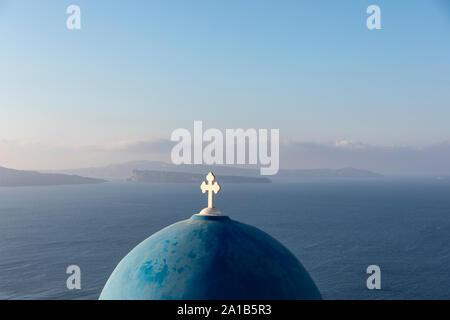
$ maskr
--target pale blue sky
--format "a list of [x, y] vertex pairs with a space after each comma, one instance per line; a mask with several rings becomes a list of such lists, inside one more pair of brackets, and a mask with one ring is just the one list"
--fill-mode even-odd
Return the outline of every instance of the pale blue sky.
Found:
[[[89, 145], [126, 140], [168, 139], [173, 130], [180, 127], [192, 128], [193, 120], [203, 120], [206, 127], [225, 128], [279, 128], [282, 136], [297, 140], [319, 142], [353, 140], [376, 145], [398, 145], [419, 146], [450, 140], [450, 6], [443, 0], [388, 1], [384, 0], [314, 1], [210, 1], [97, 1], [76, 0], [0, 1], [0, 140], [31, 140], [46, 143]], [[71, 4], [80, 5], [82, 13], [82, 31], [66, 30], [66, 7]], [[381, 6], [382, 30], [369, 31], [366, 27], [366, 9], [371, 3]]]

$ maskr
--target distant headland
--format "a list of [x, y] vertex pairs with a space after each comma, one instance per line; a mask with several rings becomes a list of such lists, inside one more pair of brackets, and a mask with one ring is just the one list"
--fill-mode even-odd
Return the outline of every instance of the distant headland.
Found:
[[[220, 176], [223, 182], [223, 176], [261, 177], [260, 173], [258, 168], [246, 168], [233, 166], [219, 165], [185, 165], [187, 164], [175, 165], [170, 163], [158, 161], [142, 160], [144, 161], [137, 161], [113, 164], [107, 166], [64, 170], [50, 171], [46, 172], [69, 174], [73, 174], [82, 176], [110, 180], [121, 180], [121, 181], [133, 179], [134, 170], [143, 171], [170, 172], [196, 174], [196, 176], [202, 176], [207, 172], [211, 171]], [[323, 168], [321, 169], [280, 169], [277, 175], [270, 176], [271, 182], [297, 182], [311, 180], [315, 180], [366, 179], [379, 179], [385, 176], [363, 169], [349, 168], [331, 169]]]
[[35, 171], [27, 171], [17, 170], [0, 167], [0, 187], [9, 187], [32, 186], [45, 186], [60, 185], [83, 184], [93, 184], [106, 182], [106, 180], [93, 178], [88, 178], [76, 175], [70, 175], [55, 173], [42, 173]]
[[269, 178], [259, 175], [259, 170], [255, 168], [244, 168], [221, 165], [210, 166], [202, 165], [175, 165], [164, 162], [144, 160], [110, 165], [103, 167], [96, 167], [80, 169], [33, 171], [16, 170], [0, 167], [0, 187], [69, 185], [76, 184], [96, 184], [111, 181], [148, 182], [164, 183], [171, 182], [197, 182], [202, 181], [204, 173], [212, 170], [220, 177], [221, 181], [229, 183], [256, 183], [322, 181], [340, 180], [381, 179], [383, 175], [366, 170], [353, 168], [331, 169], [282, 169], [275, 175]]
[[[132, 177], [129, 178], [128, 181], [135, 182], [143, 182], [166, 183], [186, 183], [193, 182], [197, 183], [203, 181], [204, 177], [204, 174], [189, 173], [183, 172], [160, 171], [152, 170], [134, 170]], [[265, 177], [232, 176], [225, 176], [220, 176], [221, 181], [228, 183], [271, 183], [271, 180]]]

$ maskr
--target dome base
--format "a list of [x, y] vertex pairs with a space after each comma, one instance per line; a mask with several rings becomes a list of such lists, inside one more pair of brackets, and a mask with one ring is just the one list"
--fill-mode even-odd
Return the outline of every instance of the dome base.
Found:
[[221, 211], [218, 209], [214, 207], [211, 208], [207, 207], [209, 208], [204, 208], [204, 209], [200, 211], [199, 215], [214, 215], [212, 216], [222, 215]]

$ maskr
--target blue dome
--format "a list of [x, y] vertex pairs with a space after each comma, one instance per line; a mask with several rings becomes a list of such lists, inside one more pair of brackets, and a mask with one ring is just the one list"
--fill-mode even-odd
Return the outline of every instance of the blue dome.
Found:
[[161, 299], [166, 300], [175, 299], [179, 300], [260, 299], [321, 299], [321, 295], [306, 270], [290, 251], [276, 240], [264, 232], [252, 226], [235, 221], [226, 216], [193, 215], [190, 219], [173, 224], [154, 234], [135, 247], [117, 266], [108, 280], [99, 299]]

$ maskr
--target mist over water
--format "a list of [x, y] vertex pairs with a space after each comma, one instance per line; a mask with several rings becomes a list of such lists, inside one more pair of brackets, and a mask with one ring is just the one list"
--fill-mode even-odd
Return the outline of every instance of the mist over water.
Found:
[[[310, 273], [325, 299], [427, 299], [450, 298], [450, 195], [450, 180], [379, 180], [375, 181], [358, 181], [310, 182], [291, 184], [224, 184], [220, 195], [216, 197], [216, 206], [233, 219], [259, 227], [283, 243], [295, 254]], [[104, 183], [106, 184], [48, 187], [0, 188], [0, 299], [97, 299], [107, 279], [119, 261], [135, 246], [153, 233], [172, 223], [188, 218], [206, 206], [206, 197], [202, 195], [198, 184], [160, 184]], [[66, 287], [66, 267], [73, 264], [81, 266], [81, 290], [69, 291]], [[365, 269], [373, 263], [381, 267], [381, 290], [367, 290]]]

